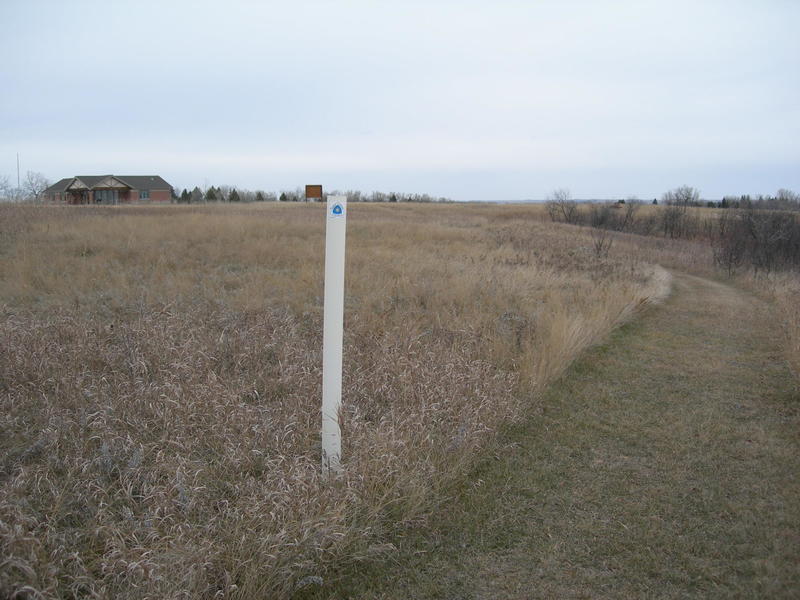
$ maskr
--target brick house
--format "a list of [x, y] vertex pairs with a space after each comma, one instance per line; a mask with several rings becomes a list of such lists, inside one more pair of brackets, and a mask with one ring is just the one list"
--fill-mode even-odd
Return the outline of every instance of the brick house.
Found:
[[102, 175], [100, 176], [80, 176], [62, 179], [44, 191], [43, 196], [45, 201], [70, 204], [112, 204], [138, 202], [169, 202], [171, 198], [172, 186], [159, 176], [124, 176]]

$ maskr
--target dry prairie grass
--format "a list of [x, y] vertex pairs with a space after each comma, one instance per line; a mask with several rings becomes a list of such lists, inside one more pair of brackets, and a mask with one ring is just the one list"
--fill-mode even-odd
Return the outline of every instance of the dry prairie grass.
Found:
[[785, 326], [787, 354], [789, 365], [799, 383], [800, 381], [800, 274], [782, 274], [774, 276], [767, 281], [769, 289], [779, 310], [780, 317]]
[[271, 205], [233, 207], [0, 208], [0, 394], [0, 553], [0, 593], [3, 597], [226, 598], [287, 597], [314, 576], [326, 576], [345, 565], [385, 557], [404, 528], [424, 521], [499, 426], [532, 409], [531, 399], [584, 348], [600, 339], [642, 304], [667, 293], [668, 275], [620, 250], [602, 261], [593, 255], [588, 231], [541, 222], [538, 207], [353, 205], [349, 217], [345, 338], [344, 478], [330, 484], [320, 481], [318, 447], [321, 351], [323, 207]]

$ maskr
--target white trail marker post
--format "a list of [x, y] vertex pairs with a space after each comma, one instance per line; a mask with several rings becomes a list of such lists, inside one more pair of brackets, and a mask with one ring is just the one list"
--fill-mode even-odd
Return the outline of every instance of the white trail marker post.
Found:
[[342, 392], [342, 361], [345, 260], [346, 204], [346, 196], [332, 196], [327, 199], [324, 295], [323, 359], [322, 409], [322, 430], [321, 435], [323, 476], [341, 473], [341, 433], [339, 423], [339, 416]]

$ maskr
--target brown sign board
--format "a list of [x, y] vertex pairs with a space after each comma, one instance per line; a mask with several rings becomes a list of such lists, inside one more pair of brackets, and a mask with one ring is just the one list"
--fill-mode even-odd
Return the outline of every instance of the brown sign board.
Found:
[[312, 199], [316, 199], [321, 200], [323, 197], [322, 185], [305, 185], [305, 194], [306, 200]]

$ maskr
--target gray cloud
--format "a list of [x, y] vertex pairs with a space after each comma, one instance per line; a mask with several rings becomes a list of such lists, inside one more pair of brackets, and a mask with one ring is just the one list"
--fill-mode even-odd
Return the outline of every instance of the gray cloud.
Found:
[[200, 2], [29, 2], [10, 0], [0, 6], [3, 24], [0, 111], [0, 174], [11, 174], [16, 151], [28, 167], [56, 178], [82, 172], [158, 172], [179, 186], [209, 181], [272, 189], [325, 179], [329, 187], [426, 191], [458, 198], [542, 198], [552, 187], [567, 186], [580, 196], [608, 197], [632, 194], [648, 197], [685, 182], [700, 187], [709, 198], [728, 193], [772, 192], [778, 187], [800, 188], [800, 105], [800, 42], [794, 31], [800, 8], [795, 2], [450, 2]]

